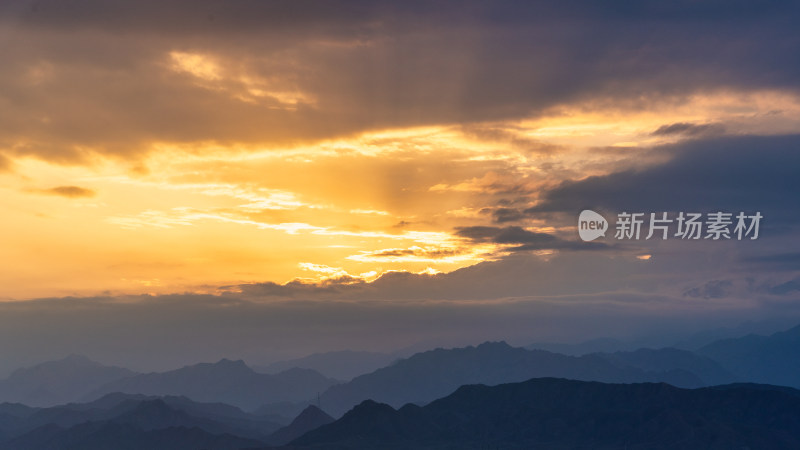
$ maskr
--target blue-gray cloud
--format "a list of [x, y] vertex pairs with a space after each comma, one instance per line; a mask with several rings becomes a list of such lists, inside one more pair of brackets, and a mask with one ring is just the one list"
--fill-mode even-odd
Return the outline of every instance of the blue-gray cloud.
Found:
[[588, 243], [562, 239], [550, 233], [534, 232], [518, 226], [495, 227], [491, 226], [471, 226], [469, 227], [460, 227], [455, 230], [456, 235], [470, 240], [474, 242], [490, 242], [498, 244], [518, 244], [507, 250], [514, 251], [545, 250], [596, 250], [610, 248], [605, 243]]
[[579, 181], [567, 181], [543, 194], [541, 203], [525, 211], [532, 215], [554, 212], [576, 214], [583, 209], [598, 209], [616, 212], [698, 211], [703, 212], [720, 211], [753, 213], [759, 210], [765, 217], [761, 228], [773, 233], [794, 231], [800, 219], [800, 202], [796, 194], [800, 189], [800, 179], [795, 175], [800, 167], [800, 135], [763, 137], [745, 136], [690, 141], [653, 150], [673, 155], [668, 162], [639, 170], [632, 170], [587, 178]]
[[725, 127], [720, 124], [697, 124], [685, 122], [680, 122], [661, 126], [651, 133], [655, 136], [667, 136], [676, 135], [693, 137], [720, 134], [724, 133]]

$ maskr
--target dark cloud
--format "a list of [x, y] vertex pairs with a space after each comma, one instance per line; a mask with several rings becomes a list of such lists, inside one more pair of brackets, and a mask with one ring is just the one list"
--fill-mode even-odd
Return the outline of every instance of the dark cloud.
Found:
[[518, 221], [526, 218], [526, 216], [521, 210], [514, 208], [497, 208], [491, 211], [494, 223], [502, 223]]
[[518, 226], [497, 227], [487, 226], [456, 227], [456, 235], [477, 242], [490, 242], [498, 244], [520, 244], [509, 249], [513, 251], [524, 251], [549, 249], [564, 250], [589, 250], [608, 249], [608, 245], [601, 243], [590, 243], [564, 240], [548, 233], [533, 232]]
[[743, 262], [755, 265], [755, 270], [784, 271], [796, 271], [800, 266], [800, 252], [784, 253], [778, 253], [763, 255], [753, 255], [745, 257]]
[[[127, 157], [148, 150], [149, 142], [237, 142], [282, 145], [346, 135], [370, 129], [449, 123], [473, 123], [536, 115], [555, 105], [581, 101], [614, 99], [616, 105], [644, 106], [663, 97], [672, 101], [708, 90], [797, 89], [800, 78], [800, 39], [794, 31], [799, 9], [794, 2], [678, 2], [667, 6], [658, 1], [601, 3], [588, 1], [548, 2], [472, 2], [258, 1], [254, 0], [138, 2], [88, 0], [60, 1], [15, 0], [1, 3], [0, 26], [12, 45], [1, 48], [0, 147], [12, 154], [32, 154], [58, 161], [79, 161], [89, 150]], [[231, 74], [211, 83], [171, 71], [168, 54], [173, 50], [208, 55]], [[305, 96], [289, 107], [277, 96], [249, 97], [244, 77], [264, 80], [277, 91], [296, 90]], [[549, 149], [491, 127], [473, 127], [471, 132], [488, 139], [509, 140], [520, 147], [539, 153]]]
[[800, 277], [799, 277], [783, 283], [768, 287], [767, 292], [774, 295], [785, 295], [800, 291]]
[[733, 287], [733, 283], [729, 280], [713, 280], [706, 283], [702, 286], [693, 288], [685, 291], [683, 295], [687, 297], [712, 299], [710, 298], [724, 298], [730, 295], [731, 288]]
[[93, 190], [78, 186], [59, 186], [51, 188], [33, 191], [42, 194], [60, 196], [70, 198], [79, 198], [94, 197], [97, 193]]
[[579, 181], [568, 181], [553, 189], [543, 193], [541, 203], [525, 211], [533, 215], [551, 212], [563, 212], [576, 215], [583, 209], [636, 212], [683, 211], [703, 212], [720, 211], [754, 213], [759, 210], [764, 217], [762, 227], [774, 234], [793, 230], [800, 219], [800, 204], [795, 193], [800, 191], [800, 181], [796, 175], [800, 162], [800, 135], [767, 137], [735, 137], [693, 141], [654, 150], [674, 155], [668, 162], [639, 170], [632, 170], [587, 178]]
[[510, 226], [505, 228], [486, 226], [473, 226], [469, 227], [461, 227], [456, 229], [456, 235], [462, 237], [481, 242], [508, 243], [556, 242], [557, 238], [555, 236], [545, 233], [532, 232], [516, 226]]
[[57, 0], [8, 0], [0, 8], [6, 21], [20, 21], [45, 27], [80, 28], [94, 27], [113, 31], [126, 30], [153, 30], [176, 33], [193, 32], [229, 32], [237, 30], [261, 30], [265, 27], [283, 29], [313, 25], [354, 25], [381, 19], [392, 22], [446, 23], [445, 19], [470, 20], [500, 26], [513, 26], [523, 24], [545, 24], [552, 20], [624, 20], [677, 21], [690, 19], [734, 24], [738, 21], [775, 18], [780, 14], [794, 11], [796, 5], [783, 1], [744, 1], [733, 4], [718, 0], [699, 3], [686, 0], [666, 4], [656, 1], [622, 1], [609, 5], [583, 0], [573, 0], [558, 2], [534, 1], [523, 4], [509, 0], [493, 2], [447, 0], [433, 3], [420, 0], [397, 2], [388, 0], [278, 0], [267, 2], [256, 0], [170, 0], [131, 3], [124, 0], [72, 0], [67, 4]]
[[[366, 22], [375, 15], [380, 6], [368, 1], [289, 1], [281, 0], [265, 2], [256, 0], [235, 0], [229, 1], [207, 0], [167, 0], [156, 2], [128, 2], [124, 0], [73, 0], [67, 3], [56, 0], [13, 0], [3, 3], [0, 9], [6, 21], [18, 21], [30, 26], [65, 30], [90, 29], [114, 32], [153, 32], [173, 34], [253, 32], [266, 28], [290, 31], [296, 27], [322, 26], [336, 24], [355, 26]], [[384, 3], [383, 10], [391, 6]]]
[[684, 122], [680, 122], [661, 126], [651, 133], [654, 136], [663, 136], [678, 135], [694, 137], [699, 136], [705, 136], [724, 133], [725, 129], [723, 125], [719, 124], [696, 124]]
[[455, 249], [423, 248], [415, 247], [417, 248], [397, 249], [388, 249], [376, 251], [375, 252], [363, 253], [364, 256], [368, 256], [372, 258], [383, 258], [404, 257], [408, 256], [412, 257], [433, 258], [443, 258], [458, 255], [464, 253], [466, 249]]

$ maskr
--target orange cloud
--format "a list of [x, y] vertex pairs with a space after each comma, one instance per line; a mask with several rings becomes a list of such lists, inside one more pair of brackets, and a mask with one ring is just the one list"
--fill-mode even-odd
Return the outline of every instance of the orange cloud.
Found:
[[96, 196], [96, 192], [94, 190], [78, 186], [58, 186], [53, 188], [37, 190], [33, 192], [42, 194], [58, 196], [69, 198], [88, 198]]

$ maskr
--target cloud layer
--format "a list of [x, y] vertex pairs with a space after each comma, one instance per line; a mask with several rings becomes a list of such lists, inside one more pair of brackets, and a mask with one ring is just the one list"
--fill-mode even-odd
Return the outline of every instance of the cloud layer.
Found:
[[128, 156], [150, 151], [154, 142], [244, 142], [272, 146], [342, 136], [367, 130], [451, 123], [471, 123], [539, 115], [557, 105], [585, 103], [647, 106], [659, 102], [671, 102], [707, 91], [778, 89], [797, 92], [799, 43], [793, 30], [798, 11], [792, 2], [693, 3], [627, 2], [604, 5], [586, 1], [559, 2], [558, 6], [542, 2], [341, 2], [177, 1], [131, 4], [127, 2], [84, 0], [69, 2], [16, 0], [3, 3], [2, 33], [19, 45], [3, 47], [0, 81], [4, 86], [0, 148], [10, 154], [33, 154], [56, 161], [78, 161], [89, 152]]

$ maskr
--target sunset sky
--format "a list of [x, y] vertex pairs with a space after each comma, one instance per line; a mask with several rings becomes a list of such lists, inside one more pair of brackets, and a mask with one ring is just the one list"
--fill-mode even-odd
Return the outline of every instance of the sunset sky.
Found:
[[[800, 40], [797, 4], [780, 1], [639, 2], [540, 2], [230, 1], [10, 0], [0, 4], [0, 294], [0, 348], [15, 362], [77, 352], [115, 363], [130, 359], [144, 369], [225, 356], [258, 359], [345, 348], [385, 349], [422, 343], [473, 343], [488, 339], [572, 341], [613, 334], [623, 337], [655, 332], [675, 337], [701, 326], [733, 326], [743, 321], [797, 318], [800, 311]], [[587, 208], [605, 212], [762, 212], [760, 239], [748, 241], [618, 241], [580, 242], [576, 230], [578, 212]]]

